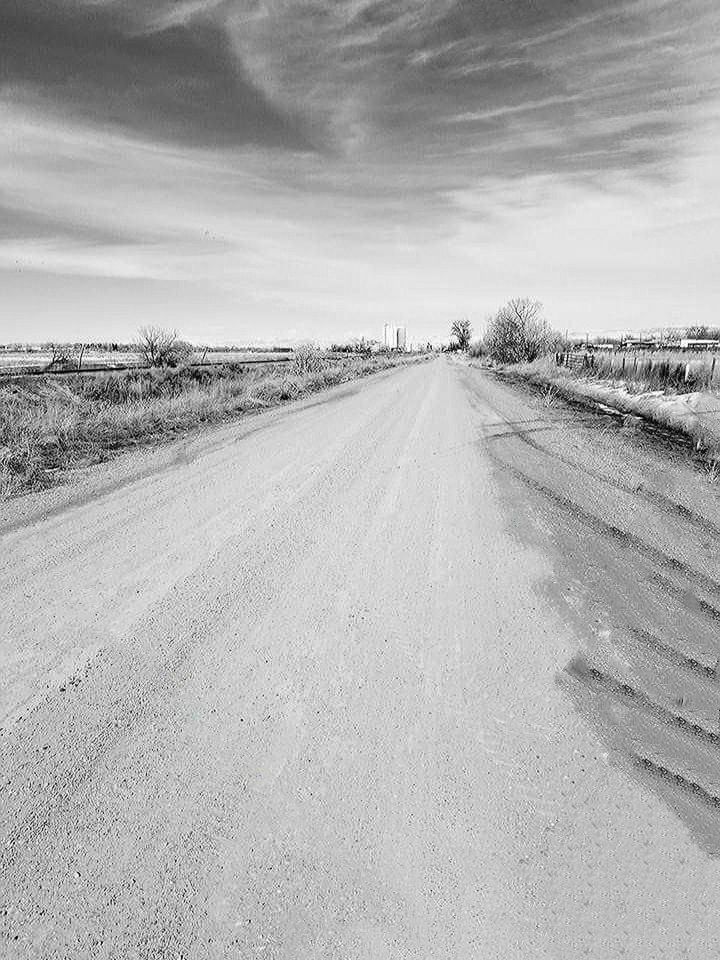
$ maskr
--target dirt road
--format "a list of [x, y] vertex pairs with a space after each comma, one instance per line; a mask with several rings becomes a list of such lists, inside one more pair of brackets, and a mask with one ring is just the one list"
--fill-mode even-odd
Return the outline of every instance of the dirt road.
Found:
[[712, 485], [633, 426], [621, 427], [499, 383], [490, 374], [445, 359], [384, 375], [148, 453], [125, 456], [68, 488], [17, 502], [2, 519], [0, 941], [0, 955], [21, 958], [282, 958], [286, 960], [417, 958], [714, 958], [720, 954], [720, 740], [718, 498]]

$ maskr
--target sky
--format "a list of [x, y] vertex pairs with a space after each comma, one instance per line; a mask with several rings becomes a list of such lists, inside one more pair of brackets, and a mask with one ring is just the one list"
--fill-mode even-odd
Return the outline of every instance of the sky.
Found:
[[447, 337], [452, 320], [467, 316], [478, 333], [489, 315], [512, 296], [542, 300], [546, 316], [558, 329], [593, 333], [717, 321], [720, 287], [720, 7], [712, 0], [210, 0], [3, 0], [0, 4], [0, 340], [131, 340], [140, 324], [172, 326], [193, 342], [234, 343], [381, 336], [383, 323], [405, 324], [414, 341]]

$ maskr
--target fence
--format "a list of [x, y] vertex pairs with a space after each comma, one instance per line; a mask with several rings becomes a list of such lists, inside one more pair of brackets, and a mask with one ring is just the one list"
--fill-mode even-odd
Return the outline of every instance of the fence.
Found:
[[565, 352], [560, 352], [555, 354], [556, 364], [559, 366], [564, 366], [569, 368], [576, 372], [594, 369], [594, 355], [588, 352], [570, 351]]
[[[45, 365], [18, 367], [0, 365], [0, 380], [12, 378], [34, 376], [47, 376], [82, 375], [147, 370], [153, 369], [145, 363], [134, 363], [113, 365], [107, 364], [87, 364], [79, 368], [75, 362], [61, 367], [49, 368]], [[229, 363], [242, 366], [269, 365], [288, 362], [293, 359], [293, 354], [280, 354], [272, 359], [261, 359], [249, 358], [191, 362], [186, 365], [195, 368], [205, 368], [224, 365]]]
[[[134, 362], [119, 363], [95, 362], [90, 361], [79, 365], [77, 359], [67, 361], [61, 365], [54, 366], [46, 361], [36, 364], [17, 365], [2, 362], [4, 358], [0, 355], [0, 381], [21, 377], [82, 375], [147, 370], [154, 369], [137, 358]], [[231, 364], [235, 366], [270, 366], [294, 361], [295, 355], [293, 351], [282, 352], [278, 351], [274, 354], [264, 353], [259, 356], [217, 353], [214, 360], [191, 361], [182, 365], [194, 368], [206, 368]], [[323, 359], [334, 361], [356, 358], [362, 354], [350, 351], [329, 350], [322, 353]]]
[[680, 351], [568, 351], [554, 354], [556, 364], [570, 369], [577, 374], [605, 379], [627, 381], [641, 384], [648, 389], [672, 389], [678, 392], [687, 392], [720, 388], [720, 354], [707, 352], [695, 355], [692, 359], [688, 359], [688, 354]]

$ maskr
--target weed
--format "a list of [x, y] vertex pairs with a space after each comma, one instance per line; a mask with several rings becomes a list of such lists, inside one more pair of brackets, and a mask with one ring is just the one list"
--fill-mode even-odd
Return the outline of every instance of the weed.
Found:
[[546, 388], [543, 394], [543, 403], [545, 408], [549, 408], [554, 402], [557, 396], [557, 387], [551, 384], [549, 384]]
[[[544, 357], [532, 363], [517, 365], [507, 368], [509, 373], [523, 377], [538, 386], [546, 397], [552, 387], [559, 395], [573, 401], [592, 402], [626, 415], [626, 423], [637, 423], [638, 417], [668, 431], [684, 435], [691, 440], [694, 448], [707, 462], [720, 458], [720, 397], [715, 390], [703, 389], [692, 391], [648, 390], [644, 392], [639, 389], [639, 382], [632, 384], [597, 377], [598, 368], [596, 364], [595, 376], [588, 376], [586, 370], [581, 374], [563, 367], [558, 367], [552, 357]], [[705, 382], [699, 373], [693, 382], [697, 384]], [[712, 362], [707, 368], [708, 375], [712, 373]], [[693, 378], [688, 371], [688, 383]]]
[[81, 376], [25, 378], [0, 385], [0, 500], [54, 483], [63, 470], [107, 459], [114, 452], [138, 443], [169, 437], [200, 423], [220, 421], [307, 395], [343, 382], [417, 359], [398, 356], [322, 361], [321, 366], [301, 372], [281, 363], [260, 369], [239, 364], [220, 365], [210, 368], [182, 367], [173, 369], [141, 370]]

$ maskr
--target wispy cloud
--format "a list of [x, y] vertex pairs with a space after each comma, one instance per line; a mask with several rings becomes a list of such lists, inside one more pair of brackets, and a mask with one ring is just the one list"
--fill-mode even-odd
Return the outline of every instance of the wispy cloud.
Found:
[[[251, 335], [258, 324], [330, 335], [339, 317], [368, 331], [389, 313], [432, 333], [455, 310], [482, 316], [497, 298], [530, 288], [561, 315], [611, 308], [630, 290], [628, 262], [650, 283], [654, 261], [665, 304], [682, 302], [683, 256], [696, 291], [714, 291], [708, 258], [689, 251], [692, 231], [708, 245], [717, 227], [702, 217], [702, 206], [718, 189], [712, 161], [720, 127], [717, 30], [720, 14], [710, 0], [615, 0], [554, 0], [550, 2], [447, 0], [294, 0], [13, 0], [0, 11], [0, 270], [69, 278], [92, 287], [122, 280], [148, 299], [148, 283], [160, 285], [170, 304], [215, 302], [213, 320], [193, 314], [193, 323], [223, 324]], [[16, 315], [27, 324], [38, 297], [16, 293]], [[586, 297], [594, 270], [610, 300]], [[77, 297], [73, 316], [86, 308]], [[668, 296], [668, 277], [679, 287]], [[676, 240], [670, 226], [684, 224]]]
[[541, 100], [530, 100], [520, 103], [500, 106], [485, 110], [452, 115], [446, 118], [447, 123], [474, 123], [506, 117], [514, 114], [535, 113], [552, 107], [565, 106], [582, 101], [584, 96], [578, 94], [573, 95], [548, 97]]
[[208, 16], [215, 6], [197, 3], [174, 11], [149, 5], [143, 20], [133, 8], [118, 4], [25, 1], [0, 6], [0, 81], [7, 99], [47, 105], [70, 117], [80, 117], [102, 126], [116, 126], [171, 140], [201, 145], [256, 143], [307, 150], [310, 146], [297, 119], [276, 108], [235, 58], [224, 26]]

